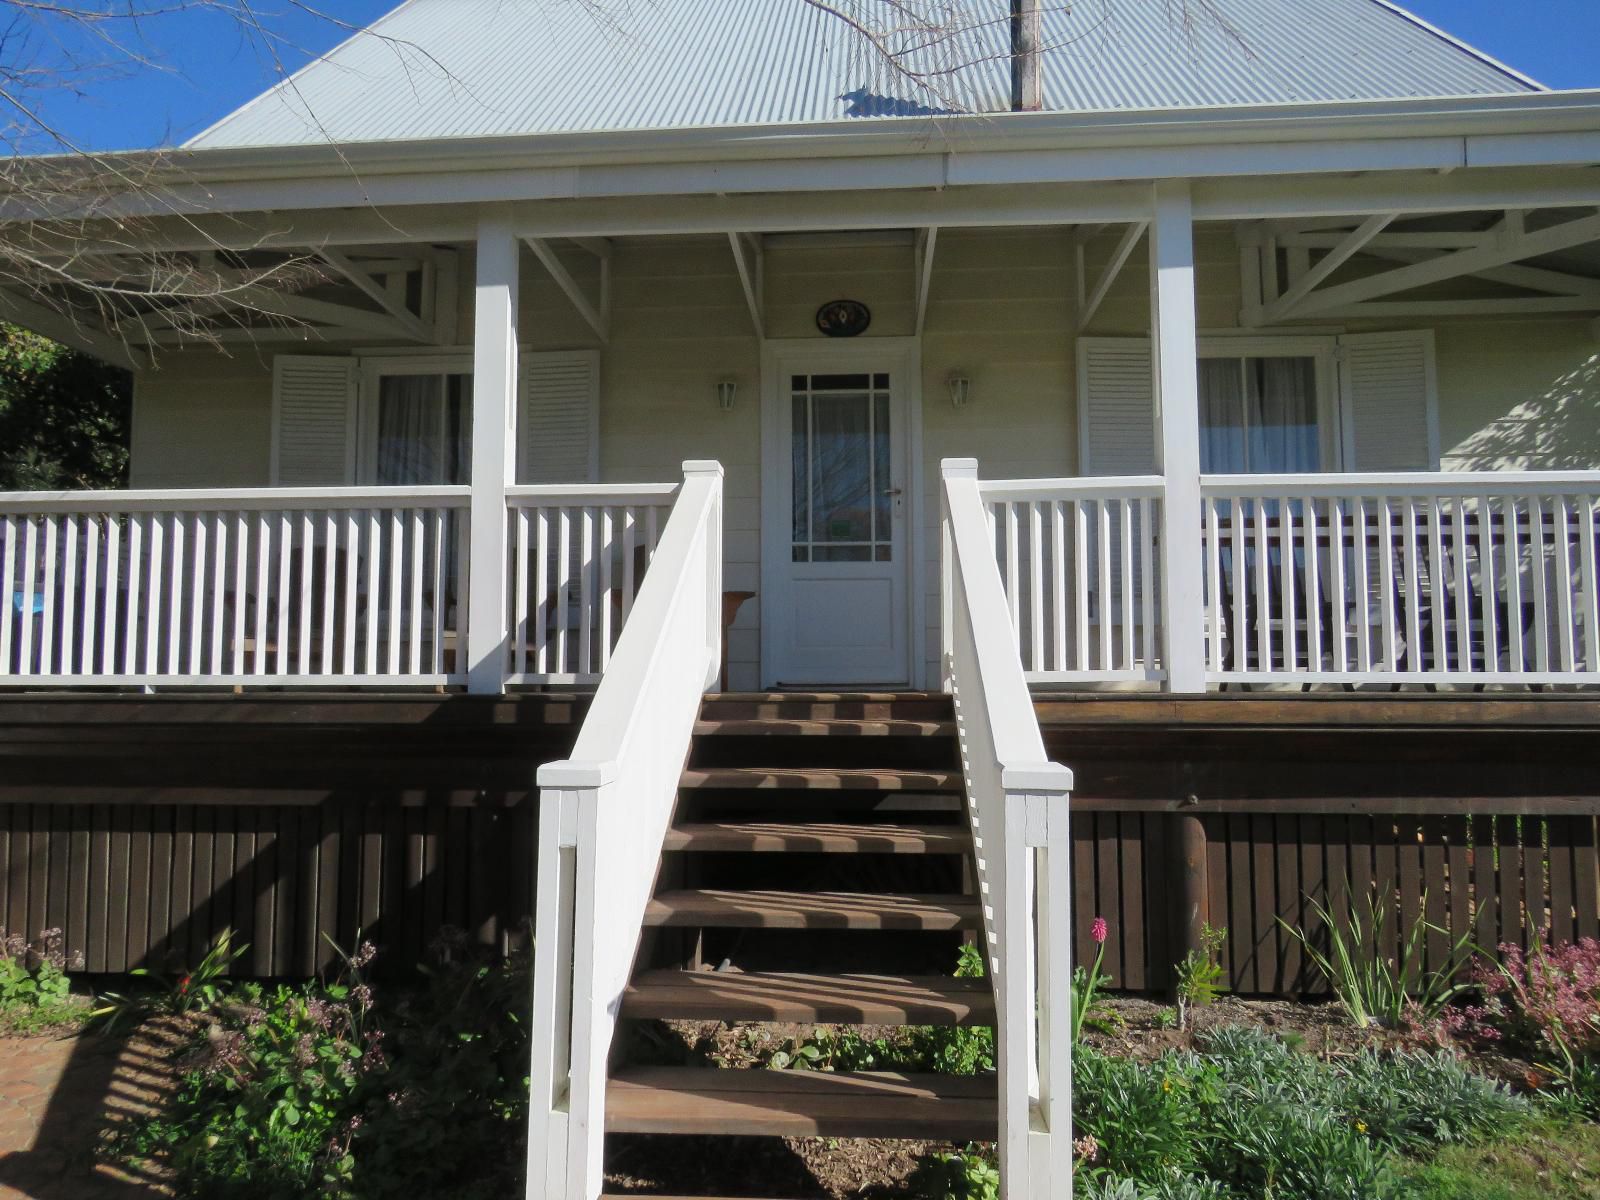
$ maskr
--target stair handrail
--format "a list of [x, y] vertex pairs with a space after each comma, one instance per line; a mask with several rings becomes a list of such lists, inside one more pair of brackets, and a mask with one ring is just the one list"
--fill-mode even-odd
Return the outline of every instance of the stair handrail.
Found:
[[539, 819], [527, 1200], [594, 1200], [601, 1192], [605, 1089], [615, 1027], [702, 697], [717, 686], [722, 632], [722, 466], [715, 461], [689, 461], [660, 541], [569, 758], [539, 767]]
[[956, 713], [968, 818], [971, 822], [988, 960], [997, 1000], [996, 1057], [999, 1099], [1001, 1184], [1004, 1200], [1047, 1200], [1072, 1195], [1070, 902], [1071, 887], [1068, 807], [1073, 774], [1047, 757], [1016, 643], [996, 556], [994, 536], [982, 501], [976, 459], [946, 459], [941, 464], [942, 667]]

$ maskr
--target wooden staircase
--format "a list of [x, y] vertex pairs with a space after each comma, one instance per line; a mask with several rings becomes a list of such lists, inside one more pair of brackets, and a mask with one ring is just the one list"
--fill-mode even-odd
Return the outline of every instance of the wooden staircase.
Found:
[[[978, 901], [968, 890], [971, 839], [962, 810], [954, 724], [948, 696], [921, 694], [722, 695], [705, 701], [669, 834], [634, 977], [621, 1005], [623, 1019], [884, 1025], [993, 1025], [996, 1009], [989, 981], [951, 976], [960, 943], [982, 924]], [[997, 1135], [996, 1090], [993, 1078], [646, 1065], [624, 1062], [611, 1070], [606, 1107], [607, 1133], [800, 1136], [991, 1140]]]

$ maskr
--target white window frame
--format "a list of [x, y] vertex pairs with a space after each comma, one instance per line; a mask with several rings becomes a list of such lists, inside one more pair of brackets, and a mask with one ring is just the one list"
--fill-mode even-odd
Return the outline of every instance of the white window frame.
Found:
[[[473, 359], [471, 353], [377, 356], [360, 358], [360, 384], [357, 402], [357, 430], [356, 479], [358, 484], [370, 485], [376, 476], [378, 441], [378, 408], [382, 377], [388, 376], [426, 376], [473, 375]], [[442, 428], [448, 407], [441, 405], [441, 437], [447, 437], [449, 430]]]
[[1315, 379], [1320, 467], [1321, 472], [1337, 472], [1343, 469], [1344, 445], [1337, 362], [1338, 339], [1333, 336], [1300, 335], [1296, 336], [1227, 336], [1201, 338], [1198, 345], [1198, 356], [1203, 359], [1294, 358], [1312, 358], [1315, 363]]

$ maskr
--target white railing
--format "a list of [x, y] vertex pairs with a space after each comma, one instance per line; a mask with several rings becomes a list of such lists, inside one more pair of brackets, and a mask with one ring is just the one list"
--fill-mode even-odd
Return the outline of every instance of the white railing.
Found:
[[1600, 473], [1490, 472], [1394, 475], [1209, 476], [1202, 480], [1207, 676], [1211, 682], [1600, 684], [1600, 589], [1597, 585], [1597, 512], [1600, 508]]
[[0, 685], [444, 684], [462, 677], [457, 653], [467, 577], [466, 487], [424, 488], [258, 489], [225, 491], [24, 493], [0, 494]]
[[541, 766], [535, 946], [534, 1011], [527, 1196], [532, 1200], [593, 1200], [600, 1194], [607, 1062], [622, 994], [627, 984], [702, 694], [714, 686], [721, 656], [722, 470], [718, 464], [690, 462], [651, 564], [568, 761]]
[[1012, 611], [994, 556], [995, 541], [984, 512], [989, 490], [977, 482], [974, 460], [945, 460], [942, 473], [943, 666], [957, 715], [968, 813], [972, 825], [989, 960], [997, 1001], [996, 1057], [998, 1070], [1002, 1194], [1008, 1200], [1070, 1197], [1072, 1173], [1071, 1121], [1070, 844], [1068, 818], [1071, 771], [1047, 760], [1017, 648], [1007, 633]]
[[660, 536], [661, 527], [678, 485], [621, 484], [584, 487], [518, 486], [507, 490], [510, 511], [509, 624], [511, 635], [508, 683], [581, 684], [597, 682], [606, 670]]
[[1155, 546], [1162, 518], [1163, 479], [1143, 476], [1084, 480], [983, 481], [980, 488], [1005, 589], [1007, 614], [1029, 683], [1142, 682], [1163, 679], [1159, 617], [1159, 561]]

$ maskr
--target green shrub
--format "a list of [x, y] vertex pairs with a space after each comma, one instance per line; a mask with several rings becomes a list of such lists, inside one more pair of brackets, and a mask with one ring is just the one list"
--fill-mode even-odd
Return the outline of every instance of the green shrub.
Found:
[[409, 1195], [477, 1200], [519, 1193], [525, 1153], [527, 1098], [529, 976], [525, 961], [488, 964], [472, 960], [454, 943], [443, 948], [441, 965], [424, 969], [421, 986], [378, 999], [366, 975], [376, 951], [364, 943], [329, 982], [296, 987], [242, 984], [227, 991], [206, 1015], [191, 1017], [196, 1033], [180, 1088], [162, 1112], [134, 1125], [118, 1141], [123, 1154], [164, 1159], [185, 1197], [237, 1200], [286, 1200], [312, 1195], [355, 1199]]
[[61, 929], [50, 929], [42, 932], [34, 943], [0, 930], [0, 1031], [27, 1033], [80, 1021], [88, 1010], [72, 1000]]
[[922, 1160], [906, 1182], [910, 1194], [922, 1200], [1000, 1200], [1000, 1178], [998, 1170], [991, 1158], [972, 1147], [961, 1153], [931, 1156]]
[[1075, 1059], [1074, 1098], [1076, 1128], [1084, 1153], [1079, 1170], [1095, 1198], [1227, 1195], [1272, 1200], [1376, 1200], [1399, 1195], [1392, 1167], [1395, 1153], [1476, 1141], [1516, 1125], [1530, 1110], [1530, 1105], [1469, 1070], [1449, 1053], [1368, 1053], [1326, 1064], [1252, 1028], [1217, 1029], [1201, 1039], [1199, 1051], [1170, 1052], [1146, 1065], [1081, 1049]]
[[1227, 928], [1215, 928], [1203, 922], [1200, 935], [1201, 947], [1191, 951], [1175, 966], [1178, 1028], [1187, 1028], [1189, 1010], [1193, 1007], [1206, 1007], [1215, 1002], [1221, 990], [1225, 974], [1218, 958], [1227, 938]]
[[1192, 1168], [1199, 1162], [1199, 1142], [1208, 1110], [1215, 1100], [1217, 1073], [1193, 1054], [1168, 1054], [1151, 1066], [1107, 1055], [1083, 1046], [1074, 1059], [1075, 1131], [1090, 1135], [1098, 1145], [1094, 1171], [1152, 1181]]

